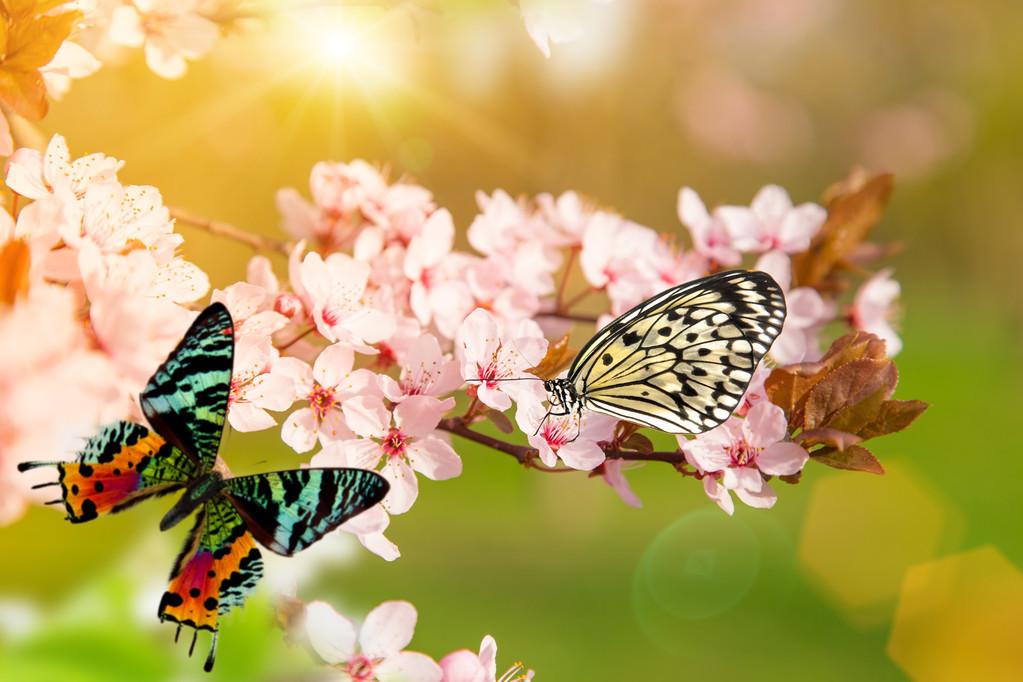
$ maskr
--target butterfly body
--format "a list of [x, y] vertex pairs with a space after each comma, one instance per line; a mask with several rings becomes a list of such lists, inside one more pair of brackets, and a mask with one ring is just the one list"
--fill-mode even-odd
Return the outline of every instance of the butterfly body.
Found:
[[737, 408], [757, 366], [781, 331], [786, 312], [783, 291], [768, 274], [755, 271], [729, 271], [692, 281], [667, 290], [642, 303], [600, 329], [574, 359], [565, 378], [545, 381], [552, 414], [579, 414], [585, 408], [671, 433], [699, 433], [722, 424]]
[[177, 348], [153, 375], [139, 399], [152, 428], [125, 420], [107, 425], [87, 441], [74, 462], [22, 462], [20, 471], [51, 465], [57, 468], [61, 498], [52, 502], [65, 506], [68, 521], [79, 523], [121, 511], [147, 498], [185, 490], [160, 523], [161, 530], [170, 529], [192, 514], [197, 518], [170, 575], [170, 582], [156, 612], [159, 620], [213, 633], [213, 643], [204, 668], [213, 667], [220, 616], [243, 603], [263, 575], [263, 563], [257, 543], [276, 553], [291, 556], [383, 499], [390, 487], [380, 474], [362, 469], [334, 468], [291, 470], [228, 478], [217, 459], [230, 390], [234, 349], [233, 322], [225, 306], [215, 303], [201, 312]]

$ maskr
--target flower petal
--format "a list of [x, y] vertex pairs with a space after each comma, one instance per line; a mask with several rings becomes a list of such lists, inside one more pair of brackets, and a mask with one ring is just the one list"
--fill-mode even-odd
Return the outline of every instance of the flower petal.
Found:
[[390, 423], [390, 413], [379, 398], [368, 396], [358, 396], [344, 401], [342, 407], [348, 426], [357, 434], [363, 437], [381, 437], [386, 434]]
[[282, 427], [281, 437], [284, 442], [297, 452], [303, 453], [312, 449], [316, 442], [318, 426], [312, 408], [302, 408], [289, 415]]
[[428, 436], [424, 438], [413, 441], [409, 448], [408, 458], [414, 470], [433, 480], [446, 480], [459, 476], [462, 472], [462, 462], [459, 456], [448, 443], [435, 436]]
[[393, 458], [388, 461], [380, 472], [388, 481], [391, 487], [382, 503], [385, 509], [391, 514], [401, 514], [407, 512], [414, 503], [418, 495], [418, 482], [414, 472], [407, 462], [402, 459]]
[[229, 407], [228, 414], [228, 419], [232, 428], [240, 432], [252, 432], [271, 428], [277, 424], [274, 418], [265, 410], [251, 403], [243, 402], [236, 402]]
[[359, 634], [359, 642], [363, 653], [370, 658], [387, 658], [395, 655], [411, 643], [417, 620], [417, 613], [415, 607], [407, 601], [385, 601], [375, 608], [367, 615]]
[[354, 354], [350, 346], [342, 343], [335, 343], [324, 349], [316, 359], [313, 369], [313, 377], [322, 387], [336, 387], [351, 370], [354, 359]]
[[743, 435], [748, 443], [757, 448], [765, 448], [780, 441], [785, 437], [787, 429], [787, 421], [783, 409], [769, 402], [760, 402], [749, 411], [743, 423]]
[[791, 475], [800, 471], [808, 460], [809, 456], [805, 449], [792, 442], [778, 442], [765, 449], [757, 459], [758, 467], [765, 473], [772, 475]]
[[405, 435], [414, 438], [425, 436], [435, 429], [444, 413], [452, 406], [449, 402], [439, 400], [431, 396], [420, 395], [407, 398], [396, 407], [394, 413], [394, 419], [395, 423]]
[[306, 606], [304, 623], [307, 636], [314, 650], [327, 664], [338, 664], [346, 661], [355, 653], [356, 635], [356, 628], [350, 620], [337, 612], [329, 605], [321, 601], [313, 601]]
[[374, 669], [380, 682], [440, 682], [443, 676], [440, 666], [431, 658], [424, 654], [416, 652], [404, 651], [396, 655], [389, 657]]

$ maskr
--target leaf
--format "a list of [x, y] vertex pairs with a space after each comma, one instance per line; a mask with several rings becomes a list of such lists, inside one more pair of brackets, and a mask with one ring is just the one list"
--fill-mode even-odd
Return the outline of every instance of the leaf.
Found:
[[514, 427], [508, 417], [502, 412], [492, 409], [488, 409], [485, 413], [485, 417], [490, 421], [504, 434], [510, 434], [514, 431]]
[[835, 340], [818, 364], [833, 366], [838, 366], [856, 359], [866, 358], [879, 360], [887, 358], [885, 342], [874, 334], [862, 331], [853, 331]]
[[792, 287], [808, 286], [819, 287], [840, 264], [865, 240], [884, 212], [894, 187], [894, 175], [884, 172], [865, 180], [853, 179], [848, 185], [837, 187], [827, 202], [828, 217], [807, 251], [793, 257]]
[[855, 433], [874, 417], [882, 401], [889, 398], [897, 380], [897, 373], [893, 362], [886, 360], [861, 359], [844, 364], [828, 374], [810, 391], [806, 403], [802, 427], [809, 429], [827, 426]]
[[825, 448], [811, 454], [811, 459], [825, 465], [839, 469], [872, 473], [880, 475], [885, 473], [882, 465], [870, 451], [860, 445], [854, 445], [841, 452], [833, 448]]
[[9, 27], [7, 47], [3, 62], [3, 70], [27, 72], [34, 71], [48, 64], [53, 58], [60, 46], [68, 37], [74, 25], [81, 17], [81, 12], [72, 11], [54, 15], [41, 15], [30, 19], [18, 20]]
[[23, 240], [18, 239], [9, 241], [0, 248], [0, 304], [11, 305], [19, 298], [26, 295], [29, 287], [30, 251], [28, 246]]
[[48, 110], [48, 104], [46, 98], [46, 89], [41, 74], [37, 71], [29, 72], [5, 71], [0, 64], [0, 102], [28, 120], [36, 121], [44, 117]]
[[794, 427], [801, 426], [802, 419], [797, 416], [801, 413], [808, 393], [819, 381], [826, 369], [816, 364], [812, 366], [808, 363], [804, 365], [793, 365], [786, 367], [774, 369], [765, 381], [765, 391], [770, 402], [781, 407], [790, 418], [790, 424]]
[[804, 430], [796, 438], [804, 448], [820, 445], [825, 445], [842, 451], [864, 440], [858, 435], [831, 428], [823, 427], [815, 429]]
[[546, 354], [539, 364], [527, 371], [545, 380], [552, 379], [558, 376], [564, 368], [570, 364], [577, 351], [569, 347], [569, 335], [567, 334], [549, 345]]
[[646, 454], [654, 451], [653, 443], [643, 434], [635, 432], [622, 442], [621, 447], [623, 449], [640, 452]]
[[887, 400], [881, 404], [876, 417], [860, 431], [864, 439], [872, 438], [904, 430], [929, 407], [928, 403], [918, 400]]

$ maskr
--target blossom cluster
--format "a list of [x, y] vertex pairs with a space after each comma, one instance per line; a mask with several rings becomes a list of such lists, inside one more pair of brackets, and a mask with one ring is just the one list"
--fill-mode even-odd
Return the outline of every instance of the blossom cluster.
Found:
[[342, 680], [377, 680], [381, 682], [412, 680], [419, 682], [527, 682], [533, 678], [533, 671], [524, 669], [519, 662], [497, 676], [497, 643], [491, 635], [485, 635], [477, 653], [464, 648], [451, 653], [438, 662], [423, 653], [404, 650], [412, 640], [418, 615], [413, 605], [403, 601], [384, 602], [369, 612], [360, 627], [326, 603], [317, 601], [305, 604], [298, 620], [300, 633], [296, 639], [305, 640], [323, 662], [339, 672]]

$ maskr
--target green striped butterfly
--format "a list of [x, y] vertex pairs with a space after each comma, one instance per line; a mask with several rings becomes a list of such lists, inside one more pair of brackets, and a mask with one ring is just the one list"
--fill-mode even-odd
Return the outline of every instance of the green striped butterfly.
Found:
[[158, 606], [158, 618], [177, 623], [176, 641], [183, 625], [194, 629], [190, 656], [200, 629], [214, 633], [204, 668], [209, 672], [214, 664], [220, 616], [243, 603], [262, 575], [262, 561], [257, 542], [273, 552], [290, 557], [383, 499], [389, 486], [382, 476], [369, 470], [337, 468], [303, 469], [225, 478], [216, 462], [230, 393], [234, 348], [234, 325], [226, 307], [216, 302], [201, 312], [177, 348], [158, 369], [139, 398], [151, 428], [127, 420], [109, 424], [88, 440], [76, 461], [63, 463], [27, 462], [18, 465], [21, 471], [53, 464], [59, 473], [59, 481], [38, 486], [60, 485], [62, 496], [50, 504], [63, 504], [72, 523], [86, 522], [106, 513], [116, 513], [147, 498], [184, 489], [184, 493], [160, 522], [161, 531], [169, 529], [198, 509], [196, 521], [171, 573], [170, 584]]
[[737, 270], [720, 273], [671, 288], [634, 307], [599, 330], [574, 359], [565, 378], [544, 381], [551, 407], [548, 415], [579, 414], [586, 408], [670, 433], [699, 433], [720, 425], [737, 409], [757, 366], [781, 332], [786, 313], [785, 300], [781, 288], [766, 272]]

